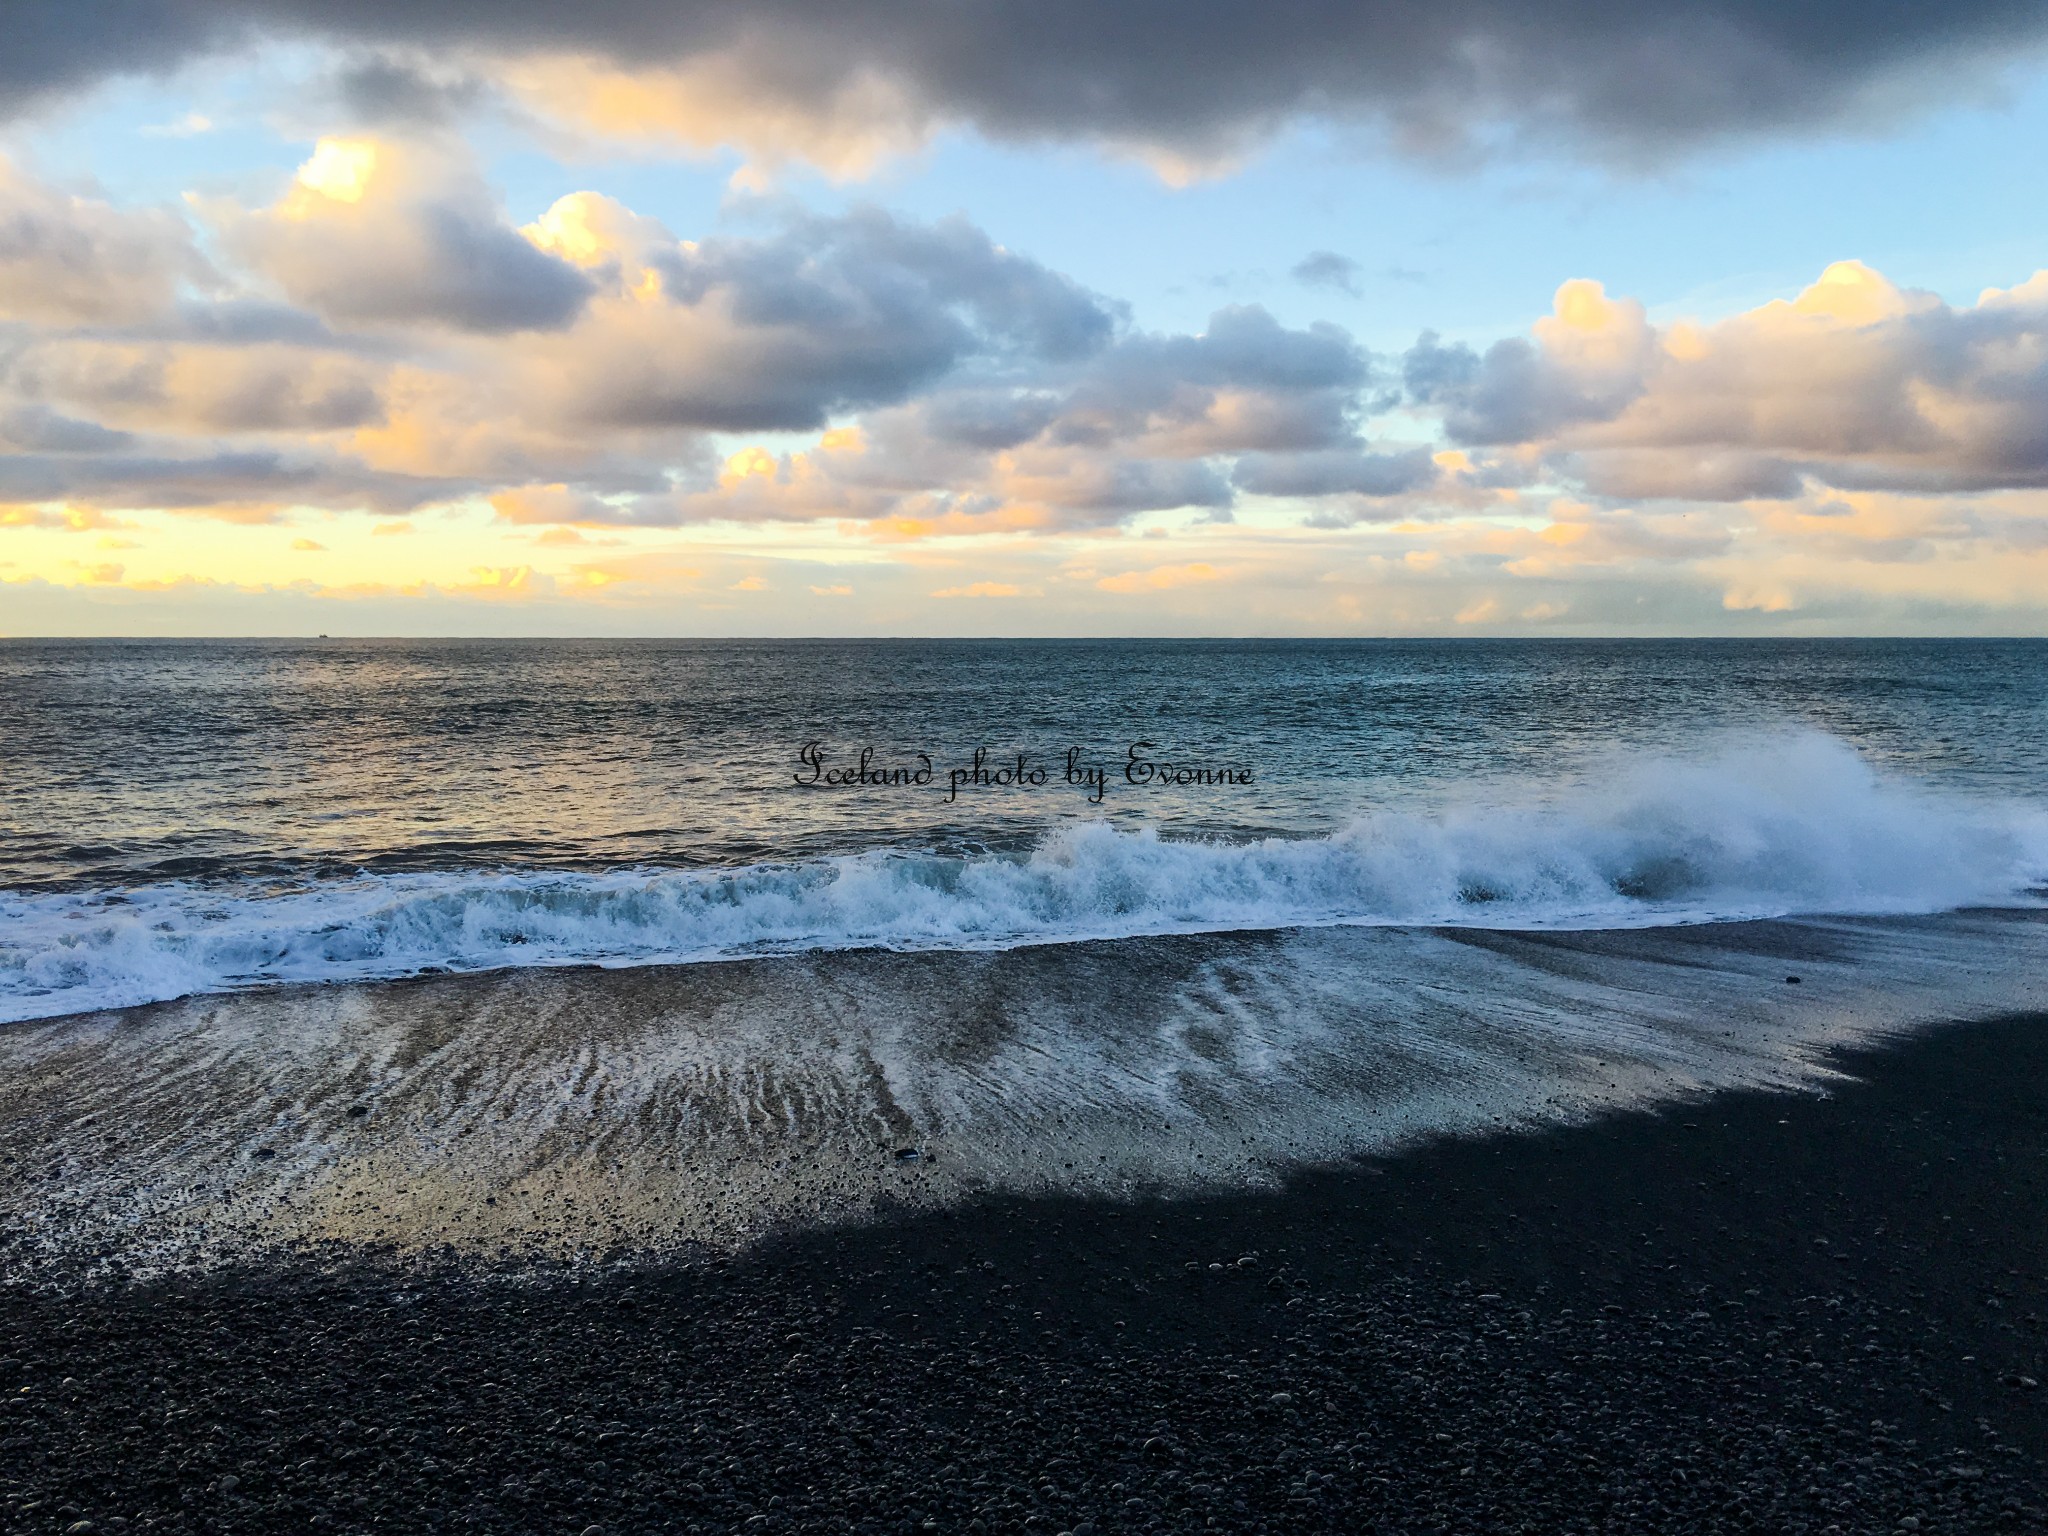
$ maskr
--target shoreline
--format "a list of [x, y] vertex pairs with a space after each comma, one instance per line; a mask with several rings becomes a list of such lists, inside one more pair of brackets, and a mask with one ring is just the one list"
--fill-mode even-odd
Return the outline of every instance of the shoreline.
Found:
[[747, 1249], [786, 1224], [812, 1228], [908, 1204], [927, 1210], [1008, 1196], [1130, 1198], [1283, 1187], [1292, 1171], [1394, 1152], [1439, 1134], [1578, 1122], [1633, 1105], [1691, 1102], [1714, 1090], [1824, 1083], [1830, 1050], [1943, 1018], [1993, 1018], [2034, 1006], [2048, 990], [2048, 912], [1736, 924], [1567, 934], [1385, 929], [1313, 929], [969, 953], [837, 955], [576, 973], [548, 969], [206, 998], [0, 1029], [0, 1235], [0, 1282], [41, 1269], [61, 1278], [97, 1256], [138, 1277], [326, 1246], [541, 1260]]
[[736, 1257], [569, 1272], [488, 1262], [286, 1261], [128, 1286], [0, 1290], [1, 1497], [9, 1530], [418, 1530], [902, 1530], [1875, 1531], [2041, 1529], [2048, 1513], [2048, 1015], [1937, 1028], [1833, 1059], [1846, 1076], [1823, 1095], [1745, 1090], [1560, 1128], [1454, 1140], [1289, 1178], [1281, 1190], [1136, 1202], [1016, 1196], [773, 1237]]

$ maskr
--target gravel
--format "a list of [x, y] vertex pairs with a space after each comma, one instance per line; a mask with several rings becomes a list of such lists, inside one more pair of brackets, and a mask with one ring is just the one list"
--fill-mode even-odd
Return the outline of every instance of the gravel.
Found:
[[2048, 1019], [1953, 1027], [1842, 1066], [1855, 1076], [1829, 1098], [1734, 1094], [1578, 1129], [1439, 1144], [1400, 1158], [1304, 1175], [1279, 1192], [1164, 1203], [1011, 1200], [771, 1239], [737, 1259], [629, 1255], [580, 1267], [414, 1261], [339, 1251], [151, 1284], [19, 1283], [0, 1292], [0, 1527], [10, 1532], [212, 1531], [895, 1532], [1754, 1532], [2037, 1531], [2048, 1528], [2048, 1340]]

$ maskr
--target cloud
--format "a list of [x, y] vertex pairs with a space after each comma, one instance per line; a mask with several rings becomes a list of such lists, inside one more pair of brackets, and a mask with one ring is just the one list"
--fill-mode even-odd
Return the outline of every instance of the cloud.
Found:
[[222, 211], [222, 236], [237, 258], [274, 282], [291, 299], [339, 325], [436, 325], [478, 334], [560, 328], [574, 319], [594, 290], [578, 268], [537, 247], [511, 227], [472, 169], [450, 154], [387, 140], [324, 138], [277, 204], [260, 212]]
[[83, 6], [59, 0], [14, 0], [9, 9], [6, 46], [0, 49], [0, 110], [29, 108], [51, 101], [115, 75], [156, 73], [236, 41], [243, 31], [230, 5], [190, 5], [171, 0], [91, 0]]
[[1735, 449], [1685, 445], [1669, 447], [1625, 448], [1586, 454], [1563, 452], [1552, 455], [1555, 469], [1591, 494], [1620, 500], [1669, 499], [1724, 501], [1791, 498], [1800, 495], [1806, 482], [1800, 466], [1769, 454]]
[[196, 137], [212, 132], [217, 125], [208, 117], [195, 111], [188, 111], [176, 120], [161, 124], [145, 126], [140, 131], [143, 136], [154, 138], [183, 138]]
[[1901, 290], [1863, 263], [1833, 263], [1803, 292], [1709, 324], [1649, 325], [1639, 303], [1609, 298], [1595, 282], [1569, 281], [1530, 339], [1505, 339], [1480, 354], [1424, 336], [1403, 360], [1410, 399], [1438, 411], [1452, 440], [1473, 445], [1535, 445], [1555, 470], [1602, 497], [1706, 500], [1785, 499], [1814, 482], [1839, 488], [1962, 492], [2048, 484], [2048, 271], [2008, 290], [1987, 290], [1973, 307], [1953, 308], [1931, 294]]
[[1373, 359], [1341, 328], [1322, 321], [1300, 329], [1287, 328], [1259, 305], [1229, 307], [1213, 314], [1205, 331], [1196, 335], [1135, 334], [1123, 339], [1074, 383], [1046, 435], [1065, 444], [1107, 443], [1127, 438], [1162, 456], [1194, 457], [1225, 453], [1314, 449], [1352, 444], [1365, 405], [1360, 392], [1374, 377]]
[[1033, 454], [1011, 456], [996, 466], [1004, 499], [1094, 515], [1077, 521], [1107, 523], [1138, 512], [1184, 508], [1224, 509], [1233, 500], [1228, 482], [1219, 469], [1202, 462], [1121, 458], [1068, 453], [1049, 449]]
[[[627, 280], [596, 302], [586, 323], [558, 336], [537, 338], [520, 351], [533, 396], [565, 419], [617, 427], [741, 431], [816, 429], [840, 412], [896, 402], [972, 360], [1025, 366], [1076, 361], [1105, 346], [1119, 319], [1114, 309], [1061, 275], [1000, 248], [962, 218], [916, 226], [864, 208], [837, 219], [796, 219], [772, 236], [664, 243], [643, 249], [637, 270], [625, 252], [616, 267]], [[563, 220], [545, 236], [563, 244], [582, 239], [609, 261], [613, 236], [593, 222], [586, 204], [571, 231]]]
[[391, 57], [373, 56], [352, 59], [339, 71], [335, 91], [348, 118], [376, 129], [411, 130], [445, 127], [486, 98], [487, 84], [471, 73], [437, 70], [420, 62]]
[[1500, 568], [1513, 576], [1533, 578], [1582, 573], [1593, 567], [1685, 564], [1730, 551], [1736, 533], [1723, 523], [1674, 514], [1647, 514], [1629, 508], [1611, 508], [1559, 499], [1550, 508], [1551, 521], [1541, 528], [1504, 531], [1487, 539], [1489, 552], [1504, 559]]
[[1481, 358], [1464, 346], [1445, 348], [1427, 331], [1403, 359], [1404, 383], [1415, 402], [1442, 410], [1448, 435], [1459, 443], [1518, 443], [1551, 433], [1571, 423], [1614, 416], [1637, 396], [1657, 348], [1642, 305], [1633, 299], [1610, 300], [1598, 282], [1574, 279], [1558, 288], [1553, 313], [1535, 323], [1535, 342], [1513, 337], [1494, 344]]
[[1360, 295], [1360, 269], [1358, 263], [1343, 255], [1325, 250], [1319, 250], [1309, 254], [1293, 267], [1290, 274], [1297, 283], [1314, 288], [1328, 288], [1356, 298]]
[[670, 148], [701, 156], [731, 145], [742, 148], [751, 162], [741, 184], [758, 184], [760, 173], [801, 161], [841, 180], [869, 176], [885, 162], [920, 148], [938, 121], [907, 84], [877, 69], [816, 70], [808, 81], [775, 83], [789, 61], [775, 37], [759, 36], [736, 47], [652, 64], [618, 61], [586, 52], [541, 52], [493, 61], [493, 74], [520, 105], [544, 119], [643, 150]]
[[[391, 512], [483, 492], [505, 521], [541, 525], [831, 518], [1018, 525], [1044, 514], [1002, 507], [1023, 497], [1102, 523], [1156, 507], [1228, 505], [1228, 474], [1200, 460], [1237, 442], [1321, 441], [1346, 430], [1346, 388], [1364, 357], [1333, 328], [1288, 331], [1260, 312], [1228, 312], [1199, 338], [1130, 332], [1122, 309], [955, 218], [922, 225], [863, 208], [835, 218], [781, 216], [763, 233], [688, 241], [596, 192], [568, 194], [522, 231], [503, 220], [459, 159], [373, 140], [323, 140], [276, 205], [258, 212], [214, 206], [227, 248], [286, 294], [286, 304], [239, 297], [180, 305], [124, 327], [31, 326], [0, 354], [0, 423], [18, 454], [0, 473], [22, 495], [197, 506], [209, 492], [240, 515], [287, 505], [358, 505]], [[492, 277], [529, 261], [573, 278], [575, 306], [547, 331], [505, 329], [538, 318]], [[816, 451], [720, 462], [711, 433], [822, 431]], [[418, 235], [462, 218], [524, 254], [512, 267]], [[830, 425], [852, 412], [875, 421], [877, 442]]]
[[[829, 218], [773, 210], [760, 231], [688, 240], [596, 191], [571, 192], [517, 231], [447, 147], [328, 138], [269, 209], [211, 208], [229, 250], [284, 293], [286, 303], [235, 296], [181, 306], [127, 331], [44, 328], [0, 357], [0, 410], [31, 453], [0, 471], [21, 494], [200, 508], [251, 518], [294, 505], [355, 506], [390, 513], [481, 494], [503, 522], [540, 527], [838, 521], [885, 540], [1112, 528], [1140, 514], [1184, 510], [1226, 519], [1242, 486], [1270, 496], [1388, 499], [1421, 489], [1434, 474], [1423, 450], [1368, 448], [1360, 426], [1390, 398], [1378, 363], [1339, 326], [1288, 327], [1257, 305], [1225, 307], [1194, 335], [1133, 329], [1124, 307], [995, 242], [960, 217], [919, 224], [867, 207]], [[538, 331], [493, 276], [530, 262], [574, 278], [574, 308]], [[467, 221], [477, 235], [525, 253], [508, 267], [420, 233]], [[716, 448], [715, 434], [818, 432], [814, 448]], [[249, 477], [237, 495], [224, 485], [233, 465]]]
[[1723, 607], [1731, 611], [1753, 610], [1768, 613], [1778, 613], [1790, 611], [1798, 606], [1793, 594], [1781, 587], [1740, 586], [1728, 588], [1723, 597]]
[[305, 449], [288, 452], [220, 447], [204, 442], [199, 452], [151, 452], [96, 454], [18, 453], [0, 456], [0, 502], [39, 504], [69, 502], [115, 509], [151, 508], [200, 511], [238, 521], [271, 521], [285, 506], [338, 506], [369, 510], [407, 510], [463, 492], [462, 484], [378, 474], [352, 462]]
[[68, 507], [53, 509], [0, 504], [0, 527], [29, 527], [78, 532], [125, 528], [129, 525], [96, 509], [88, 507]]
[[209, 271], [192, 244], [189, 227], [175, 214], [161, 210], [122, 210], [98, 200], [65, 193], [33, 179], [0, 154], [0, 319], [43, 324], [68, 324], [136, 321], [166, 312], [184, 285], [205, 280]]
[[[774, 455], [753, 449], [729, 459], [715, 480], [668, 503], [673, 519], [800, 520], [831, 516], [868, 523], [892, 539], [1026, 529], [1042, 531], [1113, 526], [1141, 512], [1196, 509], [1211, 517], [1227, 516], [1235, 498], [1227, 457], [1268, 450], [1276, 454], [1325, 452], [1349, 477], [1299, 494], [1385, 494], [1413, 487], [1433, 474], [1426, 452], [1375, 458], [1356, 439], [1361, 387], [1375, 375], [1371, 358], [1337, 327], [1286, 328], [1257, 307], [1220, 310], [1198, 336], [1127, 332], [1079, 359], [981, 348], [953, 370], [967, 381], [864, 415], [860, 432], [828, 432], [816, 450]], [[641, 505], [633, 520], [655, 520], [658, 503]]]
[[[63, 403], [121, 428], [189, 433], [314, 432], [361, 426], [381, 418], [382, 369], [364, 360], [326, 350], [261, 343], [244, 345], [120, 340], [69, 336], [27, 343], [11, 357], [0, 356], [0, 384], [25, 399]], [[69, 426], [72, 451], [81, 451], [84, 423]], [[101, 437], [92, 444], [97, 450], [120, 446], [113, 438]]]
[[1167, 590], [1223, 580], [1229, 573], [1207, 562], [1187, 562], [1142, 569], [1098, 579], [1094, 586], [1105, 592], [1128, 594]]
[[323, 43], [376, 56], [465, 60], [538, 108], [599, 134], [676, 142], [694, 150], [735, 143], [769, 160], [800, 157], [845, 174], [958, 123], [1009, 141], [1084, 141], [1188, 171], [1225, 163], [1305, 117], [1372, 127], [1416, 154], [1453, 155], [1499, 139], [1562, 144], [1609, 159], [1648, 160], [1719, 138], [1872, 124], [1959, 94], [2038, 54], [2045, 25], [2039, 8], [2009, 0], [1868, 9], [1835, 2], [1789, 9], [1739, 0], [1645, 6], [1614, 0], [1576, 0], [1535, 10], [1509, 1], [1283, 0], [1256, 8], [988, 0], [939, 7], [911, 0], [756, 0], [728, 6], [678, 6], [662, 0], [507, 0], [485, 7], [458, 0], [373, 0], [341, 7], [309, 0], [15, 0], [0, 78], [0, 107], [28, 108], [114, 74], [148, 71], [259, 40]]
[[989, 452], [1013, 448], [1042, 436], [1062, 413], [1063, 397], [1052, 389], [968, 387], [931, 395], [921, 406], [917, 425], [933, 442]]
[[[1161, 626], [1222, 609], [1254, 628], [1570, 625], [1627, 625], [1653, 601], [1660, 624], [1760, 626], [1874, 611], [2033, 612], [2029, 582], [2048, 578], [2048, 273], [1956, 306], [1843, 261], [1785, 300], [1715, 319], [1654, 324], [1642, 303], [1575, 278], [1523, 335], [1463, 346], [1427, 334], [1399, 360], [1375, 357], [1338, 325], [1290, 325], [1256, 304], [1224, 307], [1191, 333], [1143, 329], [1128, 310], [958, 219], [922, 222], [863, 207], [829, 217], [744, 198], [693, 240], [595, 190], [569, 191], [520, 229], [451, 146], [433, 135], [397, 150], [378, 139], [323, 141], [282, 196], [262, 209], [201, 205], [222, 231], [220, 266], [196, 269], [183, 222], [11, 181], [35, 254], [77, 244], [104, 291], [65, 290], [40, 253], [22, 265], [36, 302], [0, 335], [0, 519], [55, 583], [85, 581], [65, 531], [140, 518], [120, 590], [185, 580], [179, 549], [234, 550], [308, 570], [356, 559], [378, 520], [438, 536], [373, 539], [386, 591], [621, 609], [682, 593], [768, 626], [810, 596], [861, 596], [833, 626], [907, 612], [1067, 617], [1082, 629], [1123, 601]], [[308, 508], [362, 516], [322, 563], [287, 552]], [[539, 326], [519, 272], [567, 274], [564, 307]], [[181, 539], [191, 517], [279, 528]], [[472, 243], [427, 237], [466, 219]], [[456, 528], [476, 544], [444, 566]], [[761, 569], [801, 545], [808, 564]]]
[[1232, 477], [1237, 488], [1253, 494], [1278, 497], [1318, 497], [1347, 494], [1374, 497], [1389, 497], [1423, 489], [1438, 478], [1438, 468], [1428, 447], [1377, 453], [1346, 449], [1323, 449], [1291, 454], [1249, 454], [1237, 459]]
[[0, 410], [0, 446], [15, 452], [39, 452], [55, 454], [106, 452], [126, 447], [133, 441], [132, 434], [110, 430], [98, 423], [62, 415], [42, 405], [26, 404]]
[[497, 517], [504, 522], [529, 525], [605, 524], [629, 521], [614, 504], [571, 488], [565, 484], [514, 487], [492, 493], [487, 499]]

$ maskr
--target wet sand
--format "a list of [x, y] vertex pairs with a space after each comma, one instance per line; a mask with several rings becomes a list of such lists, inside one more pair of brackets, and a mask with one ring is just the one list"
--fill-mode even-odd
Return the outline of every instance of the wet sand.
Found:
[[2048, 1017], [1954, 1024], [1833, 1061], [1826, 1094], [1738, 1088], [1663, 1110], [1619, 1111], [1582, 1124], [1452, 1140], [1287, 1178], [1278, 1187], [1146, 1201], [991, 1192], [950, 1207], [907, 1206], [872, 1223], [797, 1229], [733, 1254], [588, 1266], [415, 1252], [280, 1255], [149, 1282], [70, 1282], [44, 1267], [0, 1293], [0, 1496], [6, 1530], [923, 1531], [1860, 1532], [2048, 1529]]
[[1598, 932], [1338, 928], [1132, 939], [990, 952], [852, 952], [629, 970], [528, 970], [361, 985], [259, 990], [0, 1028], [1, 1276], [165, 1273], [330, 1247], [552, 1262], [744, 1249], [779, 1229], [850, 1222], [876, 1210], [1062, 1194], [1114, 1199], [1277, 1187], [1295, 1170], [1390, 1152], [1435, 1135], [1541, 1127], [1727, 1089], [1825, 1086], [1830, 1050], [1875, 1042], [1933, 1019], [2002, 1017], [2048, 1005], [2048, 910], [1894, 918], [1821, 918]]

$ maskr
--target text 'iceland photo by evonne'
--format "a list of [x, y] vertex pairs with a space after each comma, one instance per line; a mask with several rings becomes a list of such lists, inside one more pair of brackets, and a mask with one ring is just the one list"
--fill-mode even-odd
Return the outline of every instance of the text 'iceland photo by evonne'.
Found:
[[30, 1533], [1336, 1533], [1384, 1536], [1845, 1536], [2048, 1531], [2048, 204], [2048, 9], [1988, 0], [1939, 7], [1289, 0], [1277, 6], [625, 0], [315, 7], [292, 0], [4, 0], [0, 25], [0, 1531]]
[[[1091, 804], [1100, 804], [1108, 791], [1112, 769], [1084, 759], [1083, 749], [1074, 746], [1046, 761], [1023, 751], [992, 765], [987, 747], [977, 746], [963, 765], [946, 769], [941, 779], [928, 752], [917, 752], [915, 765], [876, 766], [874, 748], [863, 746], [851, 766], [830, 766], [824, 743], [812, 740], [799, 749], [800, 769], [794, 779], [799, 785], [847, 789], [925, 788], [943, 782], [947, 801], [956, 800], [962, 790], [1041, 788], [1052, 782], [1085, 791]], [[1162, 761], [1147, 755], [1157, 750], [1154, 742], [1132, 742], [1116, 771], [1125, 786], [1165, 789], [1195, 786], [1243, 786], [1253, 783], [1254, 769], [1240, 765]]]

